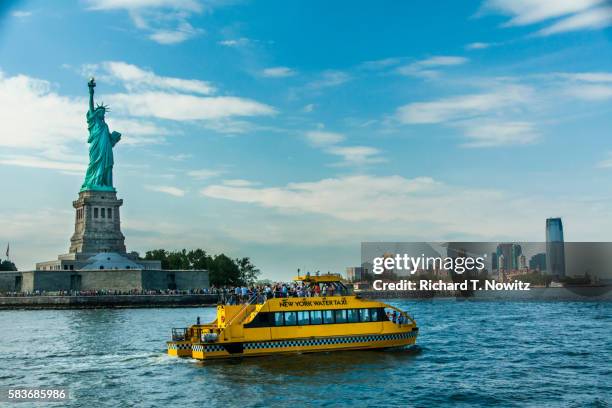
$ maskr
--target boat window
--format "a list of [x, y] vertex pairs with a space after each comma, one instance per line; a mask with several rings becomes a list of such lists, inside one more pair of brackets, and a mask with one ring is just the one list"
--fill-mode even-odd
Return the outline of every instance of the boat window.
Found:
[[[253, 319], [251, 322], [245, 324], [245, 328], [268, 327], [276, 325], [273, 321], [274, 313], [263, 312], [259, 312]], [[282, 315], [281, 317], [281, 326], [282, 324]]]
[[370, 309], [371, 319], [371, 321], [379, 321], [383, 320], [380, 312], [379, 309]]
[[311, 324], [322, 324], [323, 321], [322, 316], [322, 311], [318, 310], [316, 311], [311, 311], [310, 314]]
[[349, 309], [348, 311], [347, 309], [348, 322], [351, 323], [359, 322], [358, 310], [356, 309]]
[[325, 324], [333, 324], [334, 322], [334, 318], [333, 311], [331, 310], [326, 310], [324, 311], [323, 312], [323, 320]]
[[282, 326], [284, 323], [283, 316], [283, 312], [278, 312], [274, 314], [275, 316], [275, 326]]
[[285, 325], [296, 325], [297, 320], [296, 313], [297, 312], [285, 312]]
[[335, 318], [336, 323], [344, 323], [347, 321], [346, 314], [346, 310], [334, 310]]
[[306, 325], [310, 324], [309, 315], [309, 311], [298, 311], [297, 314], [298, 321], [298, 325]]
[[367, 322], [371, 321], [370, 309], [359, 309], [360, 319], [361, 322]]

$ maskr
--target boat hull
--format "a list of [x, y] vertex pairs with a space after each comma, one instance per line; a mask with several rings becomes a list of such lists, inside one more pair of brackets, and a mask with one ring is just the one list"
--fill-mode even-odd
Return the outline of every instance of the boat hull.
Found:
[[353, 350], [361, 350], [405, 347], [415, 344], [418, 330], [413, 331], [383, 334], [377, 334], [353, 336], [337, 336], [267, 341], [251, 341], [228, 343], [193, 343], [191, 349], [191, 358], [201, 360], [219, 359], [241, 357], [249, 357], [280, 354], [305, 353]]
[[169, 356], [178, 357], [192, 357], [192, 345], [190, 341], [168, 341], [167, 344], [167, 352]]

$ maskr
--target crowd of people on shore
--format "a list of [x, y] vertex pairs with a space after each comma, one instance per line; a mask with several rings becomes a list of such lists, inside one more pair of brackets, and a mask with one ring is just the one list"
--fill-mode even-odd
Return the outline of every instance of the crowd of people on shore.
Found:
[[109, 290], [101, 289], [99, 290], [92, 290], [68, 291], [64, 290], [56, 291], [38, 291], [38, 290], [31, 292], [10, 292], [0, 293], [0, 296], [15, 297], [49, 296], [118, 296], [161, 295], [193, 295], [210, 294], [210, 289], [171, 290], [173, 289], [159, 290], [137, 290], [137, 289], [125, 291], [117, 290]]

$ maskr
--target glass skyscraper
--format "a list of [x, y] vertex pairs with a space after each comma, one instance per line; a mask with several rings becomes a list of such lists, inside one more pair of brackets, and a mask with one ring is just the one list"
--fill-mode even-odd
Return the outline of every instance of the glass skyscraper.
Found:
[[560, 218], [548, 218], [546, 221], [546, 260], [547, 268], [550, 274], [560, 277], [565, 277], [565, 262], [564, 245], [563, 226]]

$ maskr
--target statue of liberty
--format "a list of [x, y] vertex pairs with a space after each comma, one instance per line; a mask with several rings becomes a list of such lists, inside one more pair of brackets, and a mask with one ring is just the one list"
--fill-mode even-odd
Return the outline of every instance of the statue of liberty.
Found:
[[83, 184], [80, 191], [90, 190], [105, 191], [115, 191], [112, 179], [112, 171], [114, 163], [112, 147], [121, 139], [121, 133], [114, 131], [111, 133], [108, 126], [105, 121], [105, 114], [109, 109], [103, 103], [98, 105], [94, 109], [94, 101], [93, 97], [96, 84], [93, 77], [88, 81], [89, 93], [89, 109], [87, 113], [87, 119], [89, 135], [88, 139], [89, 147], [89, 163]]

